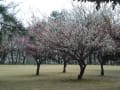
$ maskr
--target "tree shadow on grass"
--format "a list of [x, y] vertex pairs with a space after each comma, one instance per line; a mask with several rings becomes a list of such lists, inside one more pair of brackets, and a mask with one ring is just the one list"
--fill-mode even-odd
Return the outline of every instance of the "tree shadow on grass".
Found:
[[84, 79], [78, 80], [76, 79], [78, 78], [67, 78], [63, 80], [60, 81], [63, 82], [72, 82], [76, 83], [80, 82], [81, 83], [96, 83], [109, 82], [113, 82], [114, 79], [114, 82], [117, 78], [118, 79], [120, 78], [115, 76], [109, 75], [102, 76], [98, 75], [86, 75], [82, 78]]
[[68, 79], [64, 80], [61, 80], [61, 82], [71, 82], [75, 83], [82, 82], [80, 83], [91, 82], [97, 82], [99, 80], [87, 79], [83, 79], [79, 80], [75, 79]]

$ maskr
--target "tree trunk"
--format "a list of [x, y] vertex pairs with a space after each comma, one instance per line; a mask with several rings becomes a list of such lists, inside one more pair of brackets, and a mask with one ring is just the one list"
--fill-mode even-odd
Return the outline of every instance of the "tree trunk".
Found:
[[98, 55], [98, 59], [101, 67], [101, 76], [104, 76], [104, 70], [103, 65], [104, 63], [101, 57]]
[[66, 73], [67, 61], [65, 59], [64, 62], [63, 73]]
[[5, 62], [5, 60], [1, 59], [0, 64], [4, 64]]
[[86, 66], [87, 65], [79, 63], [80, 69], [80, 74], [78, 76], [78, 80], [81, 80], [83, 76]]
[[1, 59], [0, 64], [4, 64], [5, 62], [6, 56], [7, 58], [7, 53], [3, 52], [3, 55], [1, 55]]
[[89, 55], [89, 64], [92, 64], [92, 55], [93, 54]]
[[61, 59], [58, 55], [57, 61], [58, 59], [58, 64], [61, 64]]
[[24, 51], [22, 55], [21, 55], [23, 58], [23, 64], [27, 63], [26, 62], [26, 55]]
[[25, 64], [26, 57], [24, 55], [23, 60], [23, 64]]
[[87, 65], [81, 65], [80, 68], [80, 74], [78, 76], [78, 80], [81, 80], [83, 76], [86, 66]]
[[40, 65], [38, 62], [37, 66], [36, 75], [39, 75]]
[[101, 76], [104, 76], [104, 70], [102, 62], [101, 65]]
[[11, 56], [12, 64], [14, 64], [14, 58], [13, 51], [11, 51]]
[[18, 58], [20, 54], [19, 52], [19, 48], [16, 52], [16, 57], [15, 60], [16, 58], [15, 63], [16, 65], [18, 62]]
[[94, 59], [93, 64], [97, 64], [96, 61], [97, 63], [96, 55], [97, 54], [93, 53], [93, 61]]

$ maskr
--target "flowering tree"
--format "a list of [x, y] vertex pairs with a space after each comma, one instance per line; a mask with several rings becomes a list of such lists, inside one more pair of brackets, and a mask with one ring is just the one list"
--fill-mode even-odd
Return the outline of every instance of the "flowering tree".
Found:
[[[98, 56], [99, 54], [99, 53], [103, 55], [107, 52], [111, 52], [115, 50], [115, 43], [112, 37], [111, 32], [112, 29], [111, 24], [112, 24], [110, 20], [109, 15], [102, 13], [104, 12], [94, 10], [90, 11], [86, 11], [84, 7], [81, 5], [82, 6], [73, 7], [73, 8], [72, 12], [69, 12], [65, 11], [61, 14], [65, 17], [58, 16], [54, 19], [49, 18], [47, 22], [44, 25], [42, 22], [38, 21], [31, 25], [30, 24], [29, 32], [28, 36], [29, 36], [28, 42], [26, 44], [26, 49], [28, 54], [35, 58], [36, 64], [37, 64], [37, 68], [36, 75], [38, 75], [40, 66], [43, 61], [48, 58], [54, 58], [54, 55], [58, 55], [65, 60], [73, 60], [77, 61], [80, 67], [80, 74], [78, 75], [78, 79], [82, 79], [85, 69], [87, 65], [86, 60], [91, 54], [96, 53]], [[65, 64], [65, 66], [64, 69], [66, 66]], [[65, 73], [65, 68], [64, 71]]]
[[48, 42], [45, 36], [46, 34], [46, 30], [44, 26], [41, 22], [37, 22], [35, 23], [33, 24], [35, 25], [31, 25], [28, 30], [29, 30], [29, 35], [28, 36], [29, 38], [26, 44], [26, 48], [27, 54], [32, 56], [35, 60], [37, 65], [36, 75], [39, 75], [40, 64], [41, 66], [42, 62], [46, 60], [48, 56], [50, 48], [48, 46]]
[[[116, 12], [107, 10], [109, 11], [106, 13], [111, 13], [111, 15], [104, 15], [102, 14], [103, 17], [105, 21], [107, 26], [108, 26], [108, 32], [112, 39], [113, 44], [114, 48], [113, 50], [112, 50], [108, 48], [101, 49], [103, 50], [101, 51], [100, 51], [98, 55], [98, 59], [101, 65], [101, 75], [103, 76], [104, 75], [104, 71], [103, 64], [104, 64], [108, 61], [110, 60], [115, 61], [119, 60], [120, 56], [120, 50], [119, 52], [120, 44], [120, 40], [119, 42], [120, 38], [119, 36], [120, 32], [120, 28], [118, 24], [120, 23], [118, 20], [119, 20], [119, 15], [120, 15], [118, 11]], [[116, 13], [116, 15], [113, 14]]]
[[66, 19], [65, 21], [61, 21], [61, 20], [54, 23], [55, 22], [51, 22], [51, 33], [48, 34], [49, 40], [54, 48], [54, 49], [58, 50], [58, 51], [63, 53], [72, 58], [70, 59], [73, 60], [73, 59], [77, 61], [80, 67], [80, 74], [78, 75], [78, 79], [81, 79], [83, 75], [87, 64], [85, 62], [86, 58], [94, 52], [95, 52], [103, 48], [105, 48], [111, 46], [112, 48], [112, 39], [108, 33], [107, 34], [108, 27], [107, 27], [103, 17], [96, 12], [89, 13], [84, 10], [84, 8], [79, 7], [75, 8], [73, 12], [66, 15]]

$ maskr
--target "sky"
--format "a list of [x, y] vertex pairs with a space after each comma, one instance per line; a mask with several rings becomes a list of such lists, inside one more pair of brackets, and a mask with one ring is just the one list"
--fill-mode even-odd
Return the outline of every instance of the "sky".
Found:
[[[15, 10], [16, 10], [15, 13], [17, 10], [17, 14], [16, 15], [19, 20], [22, 21], [25, 26], [27, 26], [28, 22], [30, 22], [31, 18], [33, 15], [33, 14], [40, 18], [41, 19], [45, 17], [49, 16], [52, 11], [59, 11], [63, 9], [67, 9], [68, 10], [72, 8], [73, 0], [5, 0], [6, 5], [11, 2], [14, 2], [15, 4], [19, 4], [18, 5]], [[84, 6], [86, 6], [88, 7], [86, 8], [91, 10], [90, 3], [86, 2], [88, 3]], [[77, 4], [78, 4], [77, 0], [76, 1], [76, 2], [74, 0], [74, 4], [77, 2]]]
[[37, 15], [41, 18], [45, 16], [49, 16], [51, 12], [56, 10], [59, 11], [63, 9], [69, 9], [73, 6], [72, 5], [71, 3], [74, 1], [70, 0], [5, 0], [5, 2], [6, 4], [12, 2], [16, 3], [17, 4], [18, 2], [19, 6], [17, 6], [16, 11], [18, 11], [17, 15], [18, 19], [19, 19], [25, 23], [25, 25], [27, 21], [28, 23], [30, 19], [33, 14], [33, 13]]

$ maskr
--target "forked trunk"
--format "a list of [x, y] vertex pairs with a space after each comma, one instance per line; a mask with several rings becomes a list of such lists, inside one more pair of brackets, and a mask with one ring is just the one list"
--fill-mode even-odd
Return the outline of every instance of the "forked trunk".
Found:
[[83, 62], [78, 61], [80, 68], [80, 74], [78, 76], [78, 80], [81, 80], [84, 74], [85, 69], [86, 67], [86, 65], [83, 60]]
[[78, 80], [81, 80], [84, 74], [84, 73], [86, 66], [82, 67], [80, 67], [80, 74], [78, 76]]

